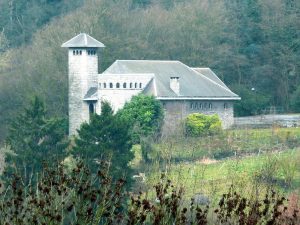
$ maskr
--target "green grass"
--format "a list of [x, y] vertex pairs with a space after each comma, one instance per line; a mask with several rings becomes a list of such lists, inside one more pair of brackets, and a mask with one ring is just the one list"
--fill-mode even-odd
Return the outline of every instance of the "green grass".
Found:
[[[283, 192], [288, 192], [293, 190], [299, 188], [300, 172], [300, 150], [290, 150], [285, 152], [246, 157], [239, 159], [229, 159], [215, 163], [206, 165], [198, 162], [186, 163], [171, 163], [167, 169], [163, 169], [157, 165], [153, 165], [152, 170], [146, 173], [148, 186], [150, 187], [159, 181], [160, 173], [163, 172], [177, 185], [184, 186], [186, 195], [187, 197], [191, 197], [198, 192], [209, 196], [213, 196], [217, 197], [226, 192], [232, 184], [239, 192], [247, 195], [253, 191], [256, 187], [262, 191], [273, 184], [273, 187]], [[289, 169], [293, 174], [290, 186], [286, 186], [285, 179], [287, 174], [283, 171], [288, 166], [293, 164], [294, 166]], [[265, 177], [258, 181], [258, 180], [254, 178], [263, 173], [270, 173], [274, 180], [272, 184], [264, 181]], [[265, 169], [269, 167], [269, 171]]]
[[[219, 199], [220, 195], [226, 193], [231, 185], [240, 193], [250, 195], [258, 191], [263, 194], [266, 189], [271, 187], [282, 192], [288, 193], [294, 190], [300, 190], [300, 128], [274, 128], [270, 129], [260, 129], [228, 130], [216, 136], [195, 138], [180, 136], [164, 139], [158, 143], [153, 144], [153, 148], [149, 155], [152, 160], [150, 164], [141, 161], [141, 150], [140, 146], [134, 146], [135, 158], [131, 165], [139, 172], [145, 173], [147, 179], [145, 183], [141, 184], [142, 189], [147, 190], [153, 190], [152, 186], [160, 180], [161, 173], [165, 173], [169, 179], [171, 179], [176, 186], [184, 186], [187, 199], [199, 193], [209, 196], [214, 199]], [[202, 164], [203, 158], [216, 159], [217, 163], [207, 164]], [[149, 195], [155, 195], [150, 191]]]
[[255, 129], [233, 130], [228, 130], [218, 135], [212, 136], [194, 138], [181, 136], [168, 138], [155, 145], [157, 155], [163, 159], [170, 159], [177, 162], [184, 161], [196, 161], [205, 157], [220, 159], [233, 156], [236, 154], [241, 155], [245, 155], [279, 151], [291, 149], [300, 146], [300, 128], [273, 128], [269, 129]]
[[[153, 149], [150, 155], [152, 159], [151, 163], [141, 163], [141, 151], [140, 146], [135, 146], [135, 151], [136, 159], [133, 164], [138, 171], [146, 174], [147, 182], [142, 186], [146, 189], [150, 189], [159, 180], [161, 173], [165, 173], [173, 182], [176, 185], [184, 186], [187, 197], [191, 197], [197, 193], [217, 197], [226, 192], [232, 184], [241, 193], [248, 195], [255, 191], [259, 190], [262, 192], [271, 186], [279, 191], [288, 193], [294, 190], [300, 190], [300, 128], [273, 128], [271, 129], [260, 129], [228, 130], [219, 135], [209, 137], [189, 138], [181, 136], [165, 139], [160, 142], [153, 145]], [[202, 164], [203, 158], [217, 159], [217, 163], [207, 164]]]

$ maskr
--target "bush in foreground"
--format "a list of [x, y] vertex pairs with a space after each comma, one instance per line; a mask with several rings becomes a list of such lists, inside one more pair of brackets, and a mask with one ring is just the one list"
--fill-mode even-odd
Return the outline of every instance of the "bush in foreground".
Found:
[[186, 131], [187, 135], [192, 136], [196, 136], [211, 135], [219, 133], [222, 129], [222, 126], [221, 121], [218, 115], [217, 114], [211, 115], [207, 115], [199, 113], [194, 113], [189, 115], [186, 119]]
[[253, 198], [246, 198], [238, 194], [231, 188], [228, 193], [223, 195], [217, 206], [198, 206], [192, 198], [190, 205], [184, 200], [184, 189], [175, 186], [163, 176], [160, 182], [154, 186], [155, 192], [155, 198], [147, 198], [145, 193], [133, 194], [127, 194], [123, 188], [125, 181], [119, 178], [114, 184], [108, 174], [108, 163], [102, 162], [96, 177], [89, 170], [83, 163], [78, 163], [72, 171], [67, 173], [63, 166], [59, 165], [56, 169], [45, 167], [39, 178], [36, 186], [25, 186], [22, 181], [22, 177], [14, 176], [6, 190], [0, 194], [0, 212], [1, 224], [126, 224], [149, 224], [164, 225], [175, 224], [179, 225], [192, 224], [238, 224], [242, 225], [261, 224], [300, 224], [299, 206], [290, 206], [286, 204], [287, 200], [271, 190], [262, 200], [257, 196]]

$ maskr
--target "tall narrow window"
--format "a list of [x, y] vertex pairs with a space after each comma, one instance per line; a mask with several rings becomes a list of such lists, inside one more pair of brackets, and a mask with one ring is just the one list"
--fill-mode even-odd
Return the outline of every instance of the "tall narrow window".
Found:
[[106, 88], [106, 83], [103, 83], [103, 88]]
[[130, 88], [132, 88], [133, 84], [131, 82], [130, 84]]
[[227, 109], [228, 108], [228, 104], [226, 103], [224, 103], [224, 109]]
[[113, 88], [113, 83], [109, 83], [109, 87], [112, 88]]
[[137, 88], [137, 83], [135, 83], [135, 88]]
[[209, 109], [212, 109], [212, 103], [209, 103]]
[[123, 88], [126, 88], [126, 83], [123, 83]]
[[116, 88], [120, 88], [120, 83], [116, 83]]
[[94, 105], [95, 104], [91, 103], [89, 105], [89, 113], [92, 114], [94, 113]]
[[199, 103], [199, 109], [202, 109], [203, 107], [202, 103]]
[[139, 88], [142, 88], [142, 83], [139, 83]]

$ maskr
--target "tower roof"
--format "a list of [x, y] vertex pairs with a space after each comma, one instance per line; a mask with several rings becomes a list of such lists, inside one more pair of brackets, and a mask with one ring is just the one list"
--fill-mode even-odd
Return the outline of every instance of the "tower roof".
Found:
[[71, 48], [74, 47], [92, 47], [97, 48], [104, 47], [106, 46], [102, 43], [98, 41], [92, 37], [85, 33], [81, 33], [79, 34], [68, 41], [64, 43], [63, 43], [61, 47]]

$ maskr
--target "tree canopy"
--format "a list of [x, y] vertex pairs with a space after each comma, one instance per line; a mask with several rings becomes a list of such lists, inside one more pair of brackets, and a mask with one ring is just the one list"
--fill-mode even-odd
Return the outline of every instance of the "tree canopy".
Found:
[[161, 104], [159, 100], [157, 100], [152, 96], [148, 96], [142, 94], [132, 97], [131, 101], [127, 102], [122, 109], [118, 111], [118, 116], [125, 120], [130, 124], [131, 128], [130, 130], [132, 138], [134, 143], [139, 143], [141, 137], [145, 137], [150, 135], [159, 134], [163, 121], [163, 109]]
[[114, 114], [110, 105], [106, 102], [102, 102], [100, 115], [95, 114], [91, 115], [90, 122], [82, 124], [75, 139], [75, 146], [72, 151], [73, 155], [82, 159], [89, 165], [93, 173], [96, 173], [99, 166], [99, 162], [103, 160], [111, 162], [110, 173], [115, 177], [127, 176], [131, 174], [131, 170], [128, 164], [133, 157], [133, 153], [130, 151], [132, 146], [130, 141], [129, 126], [127, 122]]
[[24, 177], [26, 182], [33, 173], [40, 172], [43, 162], [53, 162], [63, 160], [68, 142], [66, 138], [66, 133], [67, 129], [65, 120], [60, 118], [48, 118], [46, 115], [46, 110], [43, 101], [36, 96], [29, 106], [16, 118], [12, 120], [9, 131], [9, 134], [6, 140], [12, 151], [7, 157], [7, 167], [6, 171], [9, 175], [17, 171]]

